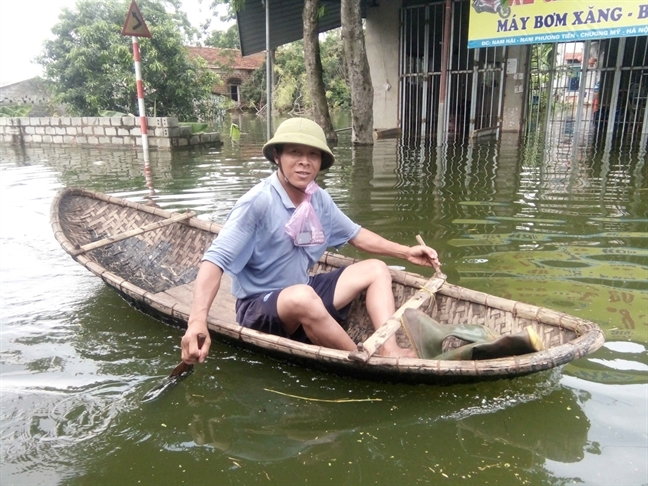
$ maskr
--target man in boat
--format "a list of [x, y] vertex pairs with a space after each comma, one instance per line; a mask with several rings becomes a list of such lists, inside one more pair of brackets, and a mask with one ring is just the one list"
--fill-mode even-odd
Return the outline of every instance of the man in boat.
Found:
[[[385, 263], [376, 259], [364, 260], [332, 272], [309, 277], [307, 270], [316, 263], [328, 247], [339, 247], [348, 242], [358, 249], [377, 255], [402, 258], [412, 263], [437, 268], [439, 264], [437, 252], [430, 247], [419, 245], [410, 247], [390, 241], [354, 223], [337, 207], [328, 193], [319, 189], [308, 198], [324, 234], [322, 244], [310, 245], [313, 234], [300, 234], [293, 238], [286, 232], [286, 225], [294, 211], [307, 199], [306, 190], [320, 171], [328, 169], [334, 162], [334, 156], [327, 144], [323, 129], [313, 121], [302, 118], [294, 118], [283, 122], [263, 148], [263, 155], [279, 169], [239, 199], [229, 215], [221, 231], [205, 254], [196, 280], [187, 331], [182, 339], [182, 360], [189, 364], [203, 362], [208, 353], [210, 341], [206, 320], [211, 305], [219, 289], [223, 271], [232, 277], [232, 291], [236, 298], [237, 321], [242, 326], [304, 342], [336, 349], [353, 351], [358, 348], [340, 324], [347, 316], [351, 302], [365, 290], [367, 311], [375, 328], [382, 326], [395, 311], [391, 275]], [[413, 350], [400, 348], [393, 335], [378, 352], [385, 356], [414, 356]], [[203, 345], [199, 347], [199, 335], [207, 336]]]

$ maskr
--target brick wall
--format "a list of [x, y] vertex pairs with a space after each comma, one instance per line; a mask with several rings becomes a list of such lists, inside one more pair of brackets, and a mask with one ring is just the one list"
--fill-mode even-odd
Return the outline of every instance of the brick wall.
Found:
[[[131, 147], [142, 146], [140, 120], [136, 117], [33, 117], [7, 118], [0, 117], [0, 143], [11, 144], [47, 144], [93, 146]], [[177, 147], [210, 143], [220, 143], [220, 133], [216, 132], [208, 133], [192, 134], [190, 127], [180, 127], [176, 117], [148, 117], [147, 122], [148, 128], [147, 132], [150, 149], [168, 150]]]

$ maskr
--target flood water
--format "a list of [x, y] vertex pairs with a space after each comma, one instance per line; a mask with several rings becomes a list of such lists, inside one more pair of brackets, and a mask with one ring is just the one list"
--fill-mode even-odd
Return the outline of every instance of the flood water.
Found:
[[[336, 149], [337, 163], [317, 181], [354, 221], [400, 243], [415, 244], [416, 233], [437, 250], [450, 282], [492, 294], [547, 307], [595, 321], [605, 330], [606, 345], [594, 354], [557, 369], [516, 379], [456, 386], [418, 386], [362, 381], [304, 369], [216, 342], [207, 361], [195, 373], [158, 401], [142, 404], [140, 398], [178, 363], [181, 331], [139, 313], [66, 254], [55, 241], [49, 223], [50, 202], [63, 186], [83, 187], [146, 203], [149, 193], [137, 153], [126, 151], [0, 146], [0, 287], [1, 301], [0, 398], [1, 484], [117, 485], [136, 484], [294, 484], [377, 485], [415, 484], [648, 485], [648, 167], [646, 155], [619, 150], [606, 155], [590, 149], [571, 152], [569, 144], [551, 146], [506, 141], [462, 147], [401, 146], [395, 141], [380, 141], [373, 147], [353, 148], [345, 131]], [[240, 116], [241, 143], [224, 138], [224, 145], [151, 155], [155, 200], [165, 210], [195, 209], [202, 218], [222, 221], [237, 198], [271, 172], [260, 152], [265, 136], [265, 121]], [[360, 256], [353, 248], [342, 248], [345, 255]], [[406, 267], [430, 277], [430, 270]]]

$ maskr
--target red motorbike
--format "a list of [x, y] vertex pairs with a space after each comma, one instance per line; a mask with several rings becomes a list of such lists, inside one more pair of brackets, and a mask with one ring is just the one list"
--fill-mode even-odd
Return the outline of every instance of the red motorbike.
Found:
[[472, 6], [478, 14], [479, 13], [486, 12], [499, 14], [500, 17], [505, 19], [509, 17], [511, 13], [511, 9], [508, 4], [508, 0], [473, 0]]

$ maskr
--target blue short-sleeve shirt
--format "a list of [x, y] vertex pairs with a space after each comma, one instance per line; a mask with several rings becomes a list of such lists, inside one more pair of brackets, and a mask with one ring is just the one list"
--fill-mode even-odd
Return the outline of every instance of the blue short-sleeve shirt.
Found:
[[268, 291], [308, 282], [308, 271], [322, 256], [327, 247], [340, 247], [358, 234], [361, 227], [352, 221], [340, 210], [326, 191], [320, 189], [313, 194], [311, 202], [323, 228], [326, 239], [325, 243], [315, 246], [295, 246], [292, 239], [285, 231], [285, 226], [296, 208], [282, 186], [275, 172], [239, 199], [228, 216], [222, 230], [202, 258], [215, 264], [232, 277], [232, 293], [240, 299]]

